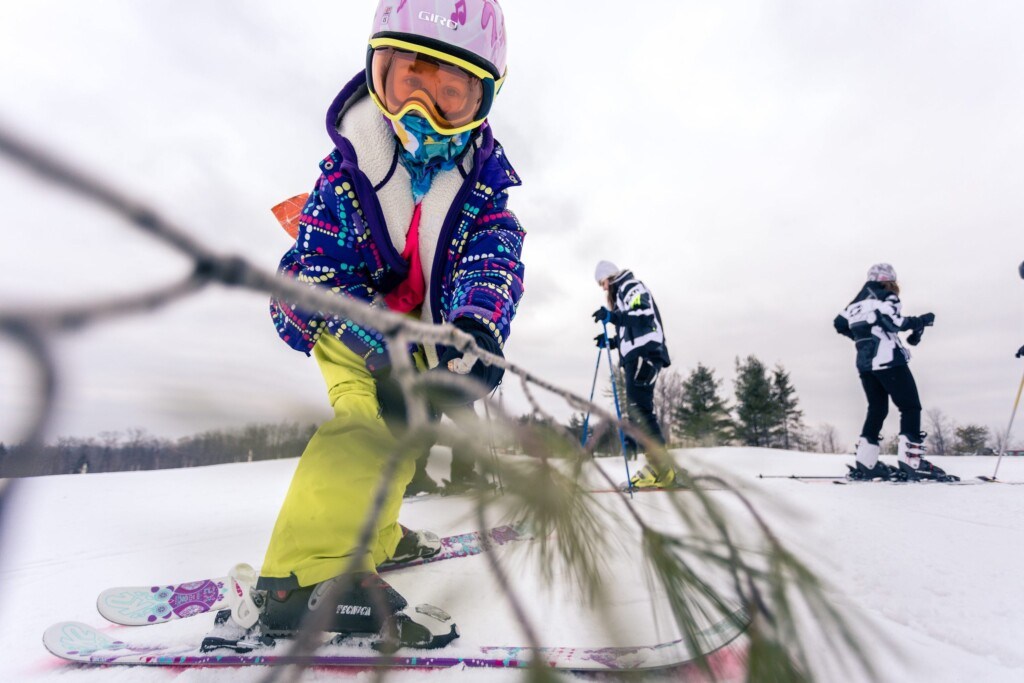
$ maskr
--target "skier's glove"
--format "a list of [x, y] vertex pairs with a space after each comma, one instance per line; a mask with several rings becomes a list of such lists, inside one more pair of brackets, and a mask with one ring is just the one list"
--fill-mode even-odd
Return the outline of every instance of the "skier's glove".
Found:
[[923, 335], [924, 327], [919, 327], [912, 332], [907, 338], [907, 343], [913, 346], [919, 345]]
[[930, 312], [919, 316], [919, 323], [924, 327], [933, 326], [935, 318], [935, 314]]
[[[496, 366], [488, 365], [478, 360], [471, 352], [465, 358], [462, 352], [453, 347], [445, 347], [440, 357], [440, 365], [430, 371], [436, 373], [450, 373], [469, 378], [476, 384], [473, 390], [460, 391], [451, 389], [433, 390], [431, 402], [442, 411], [447, 408], [466, 406], [491, 393], [503, 377], [504, 369]], [[494, 336], [478, 322], [469, 318], [459, 318], [453, 322], [455, 327], [473, 336], [476, 345], [482, 350], [503, 358], [502, 350]]]
[[854, 338], [854, 336], [850, 329], [848, 321], [843, 315], [837, 315], [833, 321], [833, 325], [837, 333], [852, 339]]
[[604, 348], [617, 349], [619, 345], [619, 337], [613, 337], [609, 338], [603, 333], [596, 335], [594, 339], [596, 347], [603, 349]]
[[387, 366], [382, 369], [372, 373], [375, 381], [377, 398], [379, 406], [379, 414], [393, 434], [397, 435], [404, 431], [408, 424], [406, 402], [400, 385], [392, 375], [391, 366]]
[[608, 323], [612, 321], [612, 314], [610, 310], [604, 306], [602, 306], [591, 315], [596, 323]]
[[1024, 346], [1022, 346], [1018, 351], [1015, 356], [1016, 358], [1020, 358], [1024, 357]]

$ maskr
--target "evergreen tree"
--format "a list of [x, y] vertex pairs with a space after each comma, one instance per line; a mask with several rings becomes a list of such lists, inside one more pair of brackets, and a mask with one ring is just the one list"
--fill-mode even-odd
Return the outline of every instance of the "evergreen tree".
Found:
[[765, 366], [759, 359], [752, 355], [741, 362], [739, 358], [735, 359], [737, 376], [735, 382], [736, 404], [736, 415], [734, 431], [736, 438], [745, 445], [767, 447], [771, 445], [772, 434], [781, 421], [779, 405], [774, 398], [773, 386]]
[[798, 408], [799, 401], [789, 375], [782, 365], [777, 364], [772, 374], [772, 396], [777, 408], [778, 422], [774, 429], [777, 445], [784, 449], [799, 449], [803, 445], [805, 428], [803, 422], [803, 412]]
[[955, 436], [954, 451], [959, 454], [966, 455], [977, 454], [985, 448], [990, 436], [988, 428], [986, 427], [974, 424], [969, 424], [955, 429]]
[[721, 381], [714, 377], [714, 371], [699, 363], [682, 384], [682, 394], [674, 413], [675, 432], [681, 437], [705, 444], [719, 444], [728, 439], [730, 435], [731, 421], [725, 402], [719, 395]]

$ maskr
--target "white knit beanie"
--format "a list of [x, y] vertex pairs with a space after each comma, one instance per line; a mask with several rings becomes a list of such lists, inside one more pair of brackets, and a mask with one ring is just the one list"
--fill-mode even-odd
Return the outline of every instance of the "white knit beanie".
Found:
[[605, 279], [616, 275], [621, 271], [613, 262], [603, 260], [598, 262], [595, 271], [595, 280], [600, 284]]

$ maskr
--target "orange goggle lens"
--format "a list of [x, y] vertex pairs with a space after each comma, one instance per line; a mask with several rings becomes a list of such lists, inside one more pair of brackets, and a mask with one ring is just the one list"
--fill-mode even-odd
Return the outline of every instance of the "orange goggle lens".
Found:
[[419, 104], [442, 128], [460, 128], [485, 117], [484, 107], [487, 90], [482, 79], [454, 65], [418, 53], [405, 51], [390, 47], [383, 47], [373, 50], [371, 61], [372, 82], [376, 95], [390, 114], [397, 115], [411, 104]]

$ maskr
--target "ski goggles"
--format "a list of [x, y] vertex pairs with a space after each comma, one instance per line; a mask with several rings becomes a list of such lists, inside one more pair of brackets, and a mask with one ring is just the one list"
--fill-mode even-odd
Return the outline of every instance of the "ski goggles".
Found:
[[486, 119], [496, 94], [504, 81], [504, 77], [497, 78], [489, 71], [476, 64], [432, 48], [392, 38], [377, 38], [370, 41], [367, 58], [367, 70], [370, 96], [389, 119], [397, 121], [411, 111], [415, 111], [425, 117], [440, 135], [453, 135], [476, 128]]

